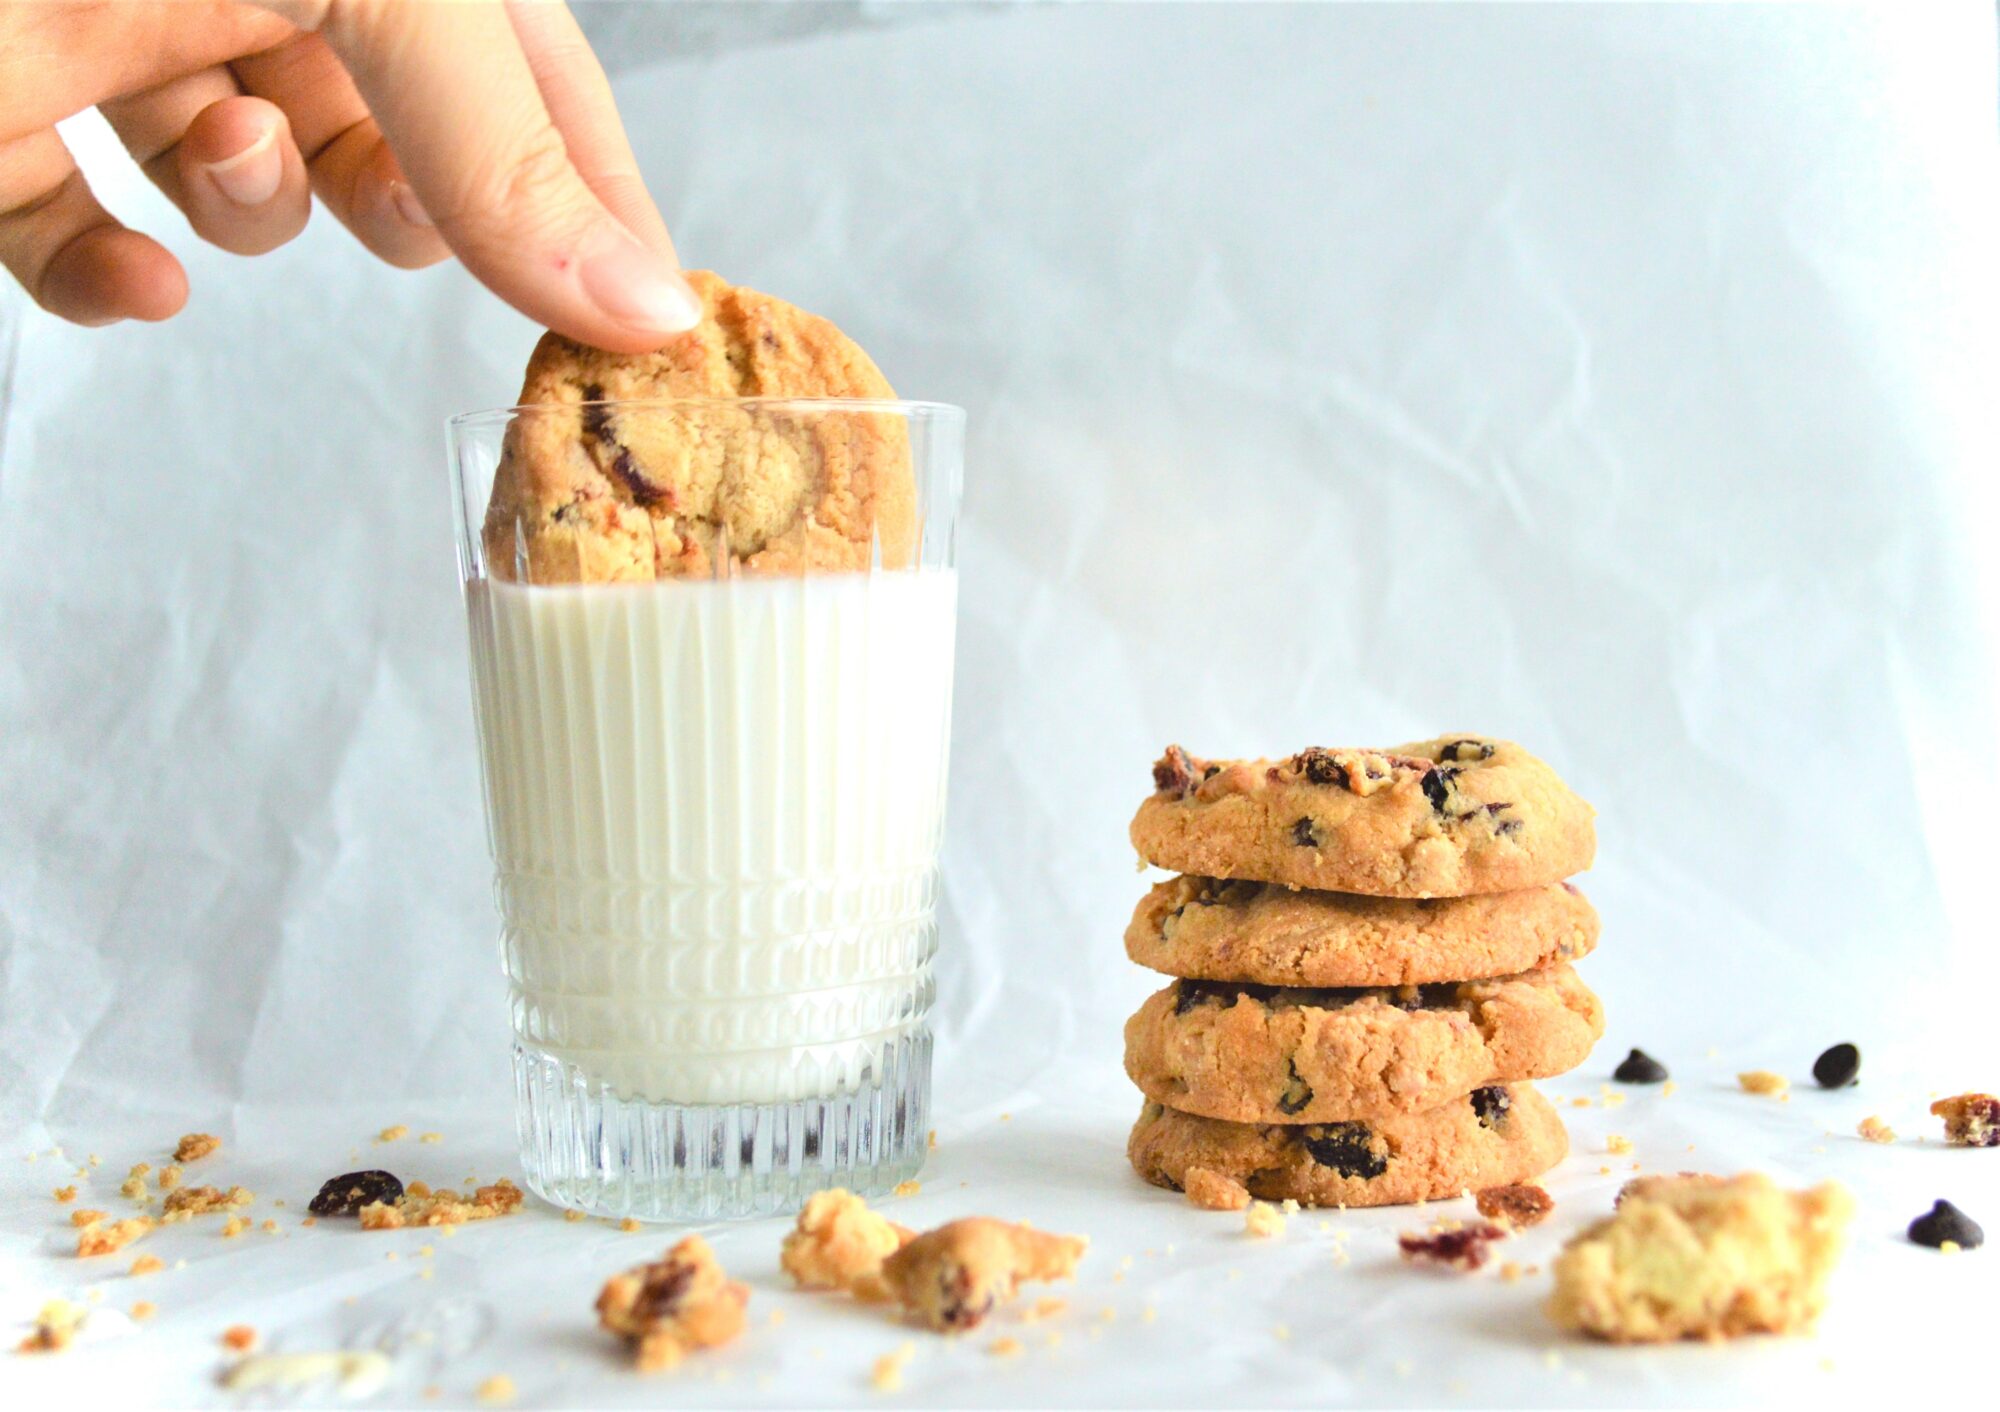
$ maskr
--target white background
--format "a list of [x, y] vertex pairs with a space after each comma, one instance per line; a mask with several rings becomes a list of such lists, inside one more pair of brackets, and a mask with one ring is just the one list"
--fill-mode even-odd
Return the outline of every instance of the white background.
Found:
[[[937, 1078], [942, 1150], [904, 1221], [990, 1211], [1096, 1237], [1062, 1344], [1007, 1363], [923, 1336], [905, 1397], [918, 1402], [1705, 1401], [1946, 1387], [1953, 1347], [1992, 1303], [1991, 1253], [1946, 1265], [1896, 1234], [1940, 1194], [2000, 1227], [2000, 1158], [1852, 1139], [1864, 1112], [1930, 1134], [1929, 1093], [1996, 1085], [1988, 876], [1999, 819], [1982, 572], [2000, 371], [1994, 18], [1990, 5], [1810, 7], [1091, 7], [828, 11], [740, 43], [717, 11], [605, 15], [626, 121], [685, 259], [827, 313], [868, 347], [904, 395], [963, 403], [972, 415]], [[0, 1125], [0, 1323], [98, 1278], [109, 1305], [160, 1302], [155, 1324], [59, 1362], [0, 1361], [0, 1383], [51, 1397], [213, 1402], [214, 1331], [243, 1318], [294, 1350], [449, 1324], [445, 1343], [404, 1351], [390, 1403], [508, 1371], [531, 1402], [865, 1402], [867, 1362], [908, 1336], [873, 1317], [784, 1293], [769, 1222], [722, 1235], [724, 1259], [791, 1317], [669, 1384], [635, 1385], [587, 1327], [596, 1282], [659, 1242], [535, 1214], [440, 1242], [435, 1281], [414, 1279], [415, 1239], [301, 1231], [247, 1245], [181, 1226], [153, 1243], [190, 1266], [139, 1285], [62, 1257], [51, 1143], [105, 1157], [86, 1202], [191, 1126], [229, 1138], [224, 1175], [297, 1207], [351, 1153], [447, 1181], [510, 1170], [506, 1055], [441, 444], [447, 414], [512, 401], [534, 331], [452, 267], [409, 276], [371, 265], [322, 212], [294, 246], [252, 263], [204, 249], [87, 122], [74, 135], [111, 206], [169, 241], [191, 268], [192, 304], [169, 325], [82, 332], [7, 304], [13, 373], [0, 446]], [[1632, 1043], [1675, 1065], [1680, 1094], [1576, 1112], [1557, 1225], [1526, 1243], [1532, 1261], [1609, 1200], [1604, 1134], [1630, 1133], [1644, 1164], [1843, 1178], [1863, 1197], [1856, 1244], [1820, 1340], [1614, 1353], [1561, 1341], [1535, 1313], [1544, 1282], [1425, 1280], [1388, 1254], [1411, 1212], [1343, 1217], [1355, 1261], [1337, 1270], [1312, 1218], [1274, 1249], [1135, 1181], [1120, 1154], [1135, 1100], [1118, 1071], [1120, 1022], [1157, 981], [1126, 963], [1118, 937], [1140, 891], [1124, 826], [1166, 741], [1218, 755], [1415, 738], [1448, 729], [1512, 736], [1547, 757], [1599, 808], [1603, 949], [1586, 967], [1611, 1016], [1596, 1059], [1551, 1091], [1589, 1095]], [[1821, 1046], [1847, 1037], [1868, 1054], [1864, 1089], [1777, 1105], [1732, 1092], [1737, 1068], [1804, 1073]], [[444, 1130], [443, 1146], [373, 1152], [365, 1134], [392, 1121]]]

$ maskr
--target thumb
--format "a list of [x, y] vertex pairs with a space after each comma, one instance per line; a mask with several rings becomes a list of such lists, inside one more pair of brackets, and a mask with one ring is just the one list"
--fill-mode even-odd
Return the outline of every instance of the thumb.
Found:
[[698, 323], [703, 307], [670, 254], [643, 241], [613, 215], [582, 179], [546, 107], [508, 15], [499, 4], [385, 4], [351, 0], [270, 0], [270, 5], [303, 27], [315, 27], [350, 72], [425, 212], [468, 270], [514, 307], [559, 333], [615, 352], [647, 351]]

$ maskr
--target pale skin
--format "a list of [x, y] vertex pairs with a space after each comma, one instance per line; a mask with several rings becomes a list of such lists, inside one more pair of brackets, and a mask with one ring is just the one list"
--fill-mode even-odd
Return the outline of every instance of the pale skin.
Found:
[[170, 318], [189, 298], [188, 277], [176, 257], [148, 235], [125, 227], [97, 201], [54, 128], [57, 121], [97, 106], [138, 164], [206, 241], [239, 255], [263, 254], [298, 235], [317, 200], [370, 251], [396, 267], [421, 268], [454, 255], [498, 296], [549, 328], [614, 352], [644, 352], [697, 322], [700, 304], [685, 282], [664, 222], [644, 186], [601, 68], [561, 0], [112, 0], [106, 4], [0, 0], [0, 262], [46, 311], [84, 325]]

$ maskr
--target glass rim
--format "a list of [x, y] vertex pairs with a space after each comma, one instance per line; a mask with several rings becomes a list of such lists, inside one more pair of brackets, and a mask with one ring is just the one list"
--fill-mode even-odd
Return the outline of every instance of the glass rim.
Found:
[[572, 412], [585, 407], [670, 409], [726, 408], [751, 411], [836, 412], [891, 414], [912, 418], [965, 419], [965, 408], [954, 404], [926, 400], [779, 396], [730, 397], [726, 396], [608, 399], [575, 402], [531, 403], [489, 408], [456, 414], [448, 418], [445, 425], [453, 431], [501, 423], [523, 413], [546, 411]]

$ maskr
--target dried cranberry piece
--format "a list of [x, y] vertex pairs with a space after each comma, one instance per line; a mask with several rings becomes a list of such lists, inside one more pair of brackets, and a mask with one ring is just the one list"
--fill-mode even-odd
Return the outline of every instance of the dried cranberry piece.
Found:
[[1338, 1176], [1370, 1179], [1381, 1176], [1387, 1169], [1387, 1157], [1375, 1149], [1369, 1125], [1359, 1122], [1337, 1122], [1300, 1130], [1297, 1136], [1315, 1163], [1333, 1170]]
[[695, 1277], [696, 1270], [693, 1265], [663, 1260], [647, 1267], [644, 1281], [634, 1300], [632, 1313], [637, 1320], [648, 1321], [672, 1316]]
[[1505, 1086], [1493, 1085], [1474, 1090], [1469, 1098], [1478, 1120], [1483, 1127], [1496, 1128], [1507, 1116], [1511, 1108], [1511, 1096]]
[[1309, 783], [1317, 785], [1337, 785], [1344, 788], [1349, 786], [1348, 771], [1327, 751], [1320, 748], [1310, 748], [1293, 757], [1293, 762]]
[[1433, 1263], [1468, 1272], [1479, 1268], [1486, 1262], [1493, 1242], [1506, 1238], [1507, 1232], [1498, 1225], [1483, 1222], [1450, 1230], [1427, 1233], [1403, 1233], [1399, 1235], [1399, 1245], [1404, 1258], [1420, 1263]]
[[1291, 837], [1295, 845], [1302, 847], [1319, 847], [1318, 829], [1310, 817], [1301, 817], [1292, 826]]
[[1196, 779], [1196, 763], [1183, 748], [1177, 745], [1170, 745], [1162, 756], [1152, 767], [1152, 776], [1156, 792], [1185, 796], [1192, 788]]
[[378, 1202], [392, 1205], [404, 1196], [404, 1186], [399, 1179], [387, 1171], [370, 1170], [347, 1173], [327, 1180], [309, 1204], [309, 1211], [316, 1216], [344, 1216], [357, 1214], [363, 1206]]

